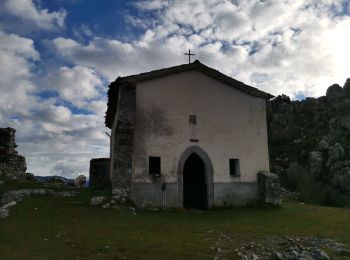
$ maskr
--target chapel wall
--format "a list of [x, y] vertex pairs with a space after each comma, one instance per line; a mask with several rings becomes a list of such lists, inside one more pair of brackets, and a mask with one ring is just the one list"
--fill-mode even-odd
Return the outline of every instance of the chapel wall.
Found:
[[[143, 82], [137, 84], [136, 101], [136, 114], [133, 153], [133, 162], [132, 182], [137, 183], [151, 183], [155, 181], [149, 174], [148, 161], [148, 156], [161, 156], [161, 182], [178, 183], [178, 164], [181, 154], [190, 146], [197, 145], [203, 149], [209, 156], [213, 165], [215, 183], [255, 183], [257, 179], [257, 173], [262, 170], [269, 170], [266, 117], [266, 105], [264, 99], [255, 97], [220, 82], [197, 71], [189, 71]], [[232, 177], [229, 173], [229, 158], [238, 158], [240, 163], [240, 177]], [[189, 124], [189, 115], [196, 115], [197, 125]], [[199, 141], [191, 143], [190, 139]]]

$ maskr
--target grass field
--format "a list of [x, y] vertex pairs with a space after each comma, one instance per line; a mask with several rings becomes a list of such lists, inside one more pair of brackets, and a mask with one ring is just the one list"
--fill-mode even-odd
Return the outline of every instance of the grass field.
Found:
[[343, 209], [315, 206], [289, 202], [285, 203], [281, 209], [258, 207], [228, 209], [203, 212], [198, 211], [154, 212], [147, 212], [137, 211], [136, 215], [126, 208], [119, 210], [94, 208], [87, 204], [92, 191], [86, 191], [74, 198], [42, 197], [32, 197], [21, 202], [11, 210], [10, 217], [0, 220], [0, 259], [213, 259], [215, 253], [211, 248], [221, 235], [233, 236], [232, 246], [241, 241], [250, 241], [261, 237], [274, 235], [279, 236], [320, 236], [333, 239], [339, 242], [350, 245], [350, 209]]

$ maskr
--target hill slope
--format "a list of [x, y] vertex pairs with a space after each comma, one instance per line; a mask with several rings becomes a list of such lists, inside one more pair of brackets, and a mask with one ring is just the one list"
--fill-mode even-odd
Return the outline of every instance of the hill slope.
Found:
[[271, 166], [272, 171], [278, 173], [281, 177], [283, 185], [300, 192], [301, 199], [309, 202], [340, 206], [350, 206], [350, 79], [348, 79], [343, 88], [336, 84], [329, 87], [326, 95], [318, 98], [307, 98], [301, 101], [291, 101], [289, 97], [284, 95], [279, 96], [268, 103], [268, 119], [269, 147]]

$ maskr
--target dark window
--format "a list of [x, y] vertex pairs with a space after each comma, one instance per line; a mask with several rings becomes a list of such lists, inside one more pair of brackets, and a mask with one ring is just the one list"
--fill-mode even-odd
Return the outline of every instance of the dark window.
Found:
[[190, 124], [194, 124], [194, 126], [197, 122], [197, 115], [190, 115], [189, 118], [189, 122]]
[[231, 176], [240, 176], [240, 172], [239, 159], [229, 159], [230, 173]]
[[150, 156], [149, 159], [149, 174], [152, 175], [160, 175], [161, 173], [161, 159], [160, 157]]

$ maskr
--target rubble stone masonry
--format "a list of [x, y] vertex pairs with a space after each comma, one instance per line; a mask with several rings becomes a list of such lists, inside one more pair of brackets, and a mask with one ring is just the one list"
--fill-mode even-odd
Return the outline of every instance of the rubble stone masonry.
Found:
[[0, 176], [6, 176], [10, 178], [17, 179], [25, 178], [25, 173], [27, 168], [26, 164], [25, 157], [18, 155], [18, 152], [16, 151], [15, 134], [16, 130], [12, 128], [0, 128]]

